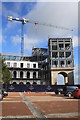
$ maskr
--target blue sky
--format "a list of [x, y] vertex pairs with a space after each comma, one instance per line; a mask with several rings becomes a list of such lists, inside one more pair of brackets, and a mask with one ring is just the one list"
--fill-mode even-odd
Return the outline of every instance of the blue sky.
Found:
[[2, 2], [2, 28], [0, 25], [0, 32], [2, 29], [2, 52], [3, 54], [8, 53], [20, 54], [21, 50], [21, 23], [13, 21], [12, 22], [8, 21], [7, 17], [9, 16], [13, 16], [13, 18], [20, 17], [18, 18], [23, 18], [23, 17], [28, 19], [45, 23], [51, 24], [68, 28], [73, 29], [74, 29], [73, 35], [72, 32], [59, 29], [52, 28], [50, 27], [46, 27], [38, 25], [37, 28], [38, 29], [35, 29], [35, 25], [33, 24], [28, 23], [24, 25], [24, 55], [31, 55], [31, 50], [33, 46], [36, 47], [47, 47], [48, 43], [48, 37], [62, 37], [67, 36], [65, 37], [71, 36], [71, 37], [73, 36], [74, 57], [75, 66], [78, 65], [78, 46], [79, 48], [78, 41], [78, 8], [77, 3], [63, 3], [56, 2], [52, 3], [42, 2], [44, 3], [36, 2]]

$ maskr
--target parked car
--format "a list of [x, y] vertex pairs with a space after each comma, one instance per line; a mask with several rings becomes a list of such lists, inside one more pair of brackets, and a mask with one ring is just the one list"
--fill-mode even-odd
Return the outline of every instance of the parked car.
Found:
[[75, 89], [77, 90], [74, 90], [72, 94], [74, 98], [80, 98], [80, 89]]
[[63, 88], [57, 88], [55, 92], [55, 94], [59, 95], [63, 94]]
[[72, 93], [73, 91], [78, 89], [78, 87], [76, 86], [67, 86], [63, 87], [63, 92], [64, 96], [68, 96], [71, 97], [72, 95]]

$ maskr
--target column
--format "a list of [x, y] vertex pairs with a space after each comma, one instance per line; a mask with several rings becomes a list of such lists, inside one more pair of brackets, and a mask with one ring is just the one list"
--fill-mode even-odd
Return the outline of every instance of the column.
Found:
[[26, 72], [27, 71], [24, 71], [23, 78], [26, 78], [26, 74], [27, 76]]
[[56, 85], [57, 83], [57, 72], [53, 72], [52, 70], [51, 75], [51, 85]]
[[65, 77], [65, 84], [69, 83], [68, 82], [68, 77]]
[[33, 73], [34, 72], [30, 71], [30, 78], [33, 78]]
[[36, 78], [38, 78], [38, 70], [36, 73]]

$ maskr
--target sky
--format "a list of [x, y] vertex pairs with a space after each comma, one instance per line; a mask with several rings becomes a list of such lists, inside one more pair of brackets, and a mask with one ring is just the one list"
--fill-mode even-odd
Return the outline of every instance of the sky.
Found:
[[[78, 42], [78, 3], [76, 2], [41, 2], [37, 1], [33, 2], [20, 2], [17, 0], [19, 2], [2, 2], [2, 9], [0, 8], [2, 10], [2, 14], [0, 13], [1, 18], [2, 16], [2, 27], [0, 24], [0, 52], [4, 53], [2, 54], [8, 53], [13, 54], [20, 55], [21, 51], [21, 23], [16, 21], [8, 21], [7, 17], [11, 15], [14, 19], [15, 18], [19, 17], [20, 19], [25, 18], [29, 20], [33, 20], [33, 21], [47, 24], [51, 24], [55, 26], [59, 26], [71, 29], [75, 30], [72, 32], [69, 30], [56, 29], [55, 27], [49, 27], [45, 26], [37, 25], [37, 28], [35, 28], [35, 24], [26, 23], [24, 26], [24, 55], [31, 55], [32, 51], [32, 47], [48, 47], [48, 38], [51, 37], [72, 37], [73, 41], [74, 62], [75, 64], [75, 75], [74, 73], [75, 79], [75, 83], [78, 83], [78, 61], [78, 52], [80, 48], [80, 44]], [[2, 50], [1, 48], [2, 45]], [[60, 76], [59, 77], [60, 79]]]

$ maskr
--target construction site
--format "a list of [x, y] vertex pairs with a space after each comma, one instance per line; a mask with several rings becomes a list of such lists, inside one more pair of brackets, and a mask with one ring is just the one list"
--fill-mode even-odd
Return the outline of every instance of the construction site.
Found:
[[21, 33], [21, 55], [15, 56], [17, 55], [13, 55], [3, 54], [2, 57], [5, 61], [5, 62], [11, 73], [11, 80], [10, 84], [29, 84], [34, 85], [32, 84], [43, 85], [57, 85], [57, 77], [60, 73], [64, 78], [64, 84], [67, 85], [73, 85], [74, 83], [74, 62], [73, 51], [73, 47], [72, 38], [70, 37], [59, 38], [49, 37], [47, 41], [48, 41], [47, 45], [48, 47], [46, 48], [40, 47], [33, 47], [32, 50], [32, 55], [30, 56], [24, 56], [24, 26], [26, 23], [30, 23], [35, 25], [35, 29], [37, 26], [38, 25], [46, 26], [50, 27], [67, 31], [73, 32], [74, 31], [67, 28], [58, 26], [55, 26], [50, 24], [37, 22], [30, 20], [29, 20], [25, 18], [19, 19], [21, 18], [14, 18], [11, 16], [9, 16], [8, 19], [10, 21], [14, 21], [21, 22], [22, 26]]

